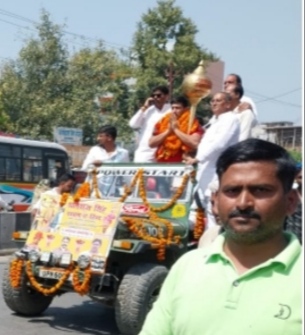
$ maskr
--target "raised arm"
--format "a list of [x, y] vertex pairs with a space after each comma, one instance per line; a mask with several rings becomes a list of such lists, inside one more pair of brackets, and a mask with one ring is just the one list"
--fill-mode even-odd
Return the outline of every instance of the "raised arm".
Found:
[[148, 110], [149, 112], [150, 107], [150, 103], [152, 99], [153, 98], [148, 98], [145, 102], [144, 104], [129, 121], [129, 126], [133, 129], [137, 129], [141, 128], [144, 124], [146, 117]]

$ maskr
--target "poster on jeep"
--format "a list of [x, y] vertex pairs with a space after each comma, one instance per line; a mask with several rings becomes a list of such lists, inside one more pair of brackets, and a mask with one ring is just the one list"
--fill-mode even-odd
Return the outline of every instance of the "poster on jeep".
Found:
[[[72, 260], [76, 261], [80, 255], [86, 255], [94, 259], [98, 258], [104, 261], [107, 259], [112, 243], [123, 204], [119, 202], [111, 202], [106, 200], [85, 198], [76, 203], [72, 197], [69, 197], [66, 203], [63, 207], [57, 207], [57, 212], [53, 213], [53, 218], [49, 218], [50, 214], [48, 211], [41, 211], [39, 215], [39, 220], [35, 218], [33, 228], [30, 232], [24, 249], [28, 251], [35, 250], [41, 252], [50, 252], [55, 257], [59, 259], [65, 254], [72, 254]], [[42, 216], [46, 214], [46, 219]], [[49, 199], [50, 203], [53, 201]]]

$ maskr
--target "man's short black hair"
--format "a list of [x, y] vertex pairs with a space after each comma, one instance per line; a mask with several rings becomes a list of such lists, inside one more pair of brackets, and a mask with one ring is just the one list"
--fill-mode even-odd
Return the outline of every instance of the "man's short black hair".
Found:
[[282, 147], [276, 144], [264, 140], [251, 138], [240, 142], [227, 148], [219, 157], [216, 164], [216, 170], [219, 180], [220, 180], [225, 171], [232, 165], [236, 163], [251, 162], [273, 162], [277, 168], [277, 177], [281, 182], [285, 193], [290, 192], [296, 173], [296, 166], [295, 162], [287, 151]]
[[58, 184], [59, 184], [69, 181], [69, 180], [76, 181], [76, 179], [73, 175], [69, 173], [64, 173], [66, 174], [61, 175], [58, 180]]
[[105, 125], [103, 126], [99, 129], [98, 134], [102, 134], [102, 133], [112, 137], [114, 141], [116, 139], [117, 135], [117, 131], [116, 127], [115, 127], [111, 125]]
[[189, 102], [187, 98], [183, 96], [177, 96], [179, 97], [174, 97], [171, 102], [171, 104], [180, 104], [184, 107], [188, 107], [189, 106]]
[[236, 82], [238, 85], [242, 85], [242, 80], [240, 76], [236, 74], [232, 73], [227, 76], [234, 76], [236, 78]]
[[239, 84], [235, 86], [234, 85], [233, 92], [239, 96], [239, 99], [241, 99], [244, 94], [244, 90], [242, 85]]
[[169, 94], [169, 90], [167, 86], [163, 85], [158, 85], [160, 86], [156, 86], [152, 91], [152, 93], [156, 93], [154, 92], [159, 91], [162, 92], [164, 95], [168, 95]]

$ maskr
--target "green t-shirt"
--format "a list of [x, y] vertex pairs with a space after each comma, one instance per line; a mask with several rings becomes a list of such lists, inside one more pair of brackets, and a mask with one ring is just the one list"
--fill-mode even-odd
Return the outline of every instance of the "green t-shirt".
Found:
[[218, 236], [212, 245], [188, 253], [178, 260], [171, 270], [162, 287], [159, 297], [148, 316], [139, 335], [283, 335], [302, 335], [302, 272], [301, 247], [298, 240], [293, 234], [285, 233], [290, 242], [287, 247], [277, 256], [242, 274], [238, 275], [230, 261], [223, 251], [224, 235]]

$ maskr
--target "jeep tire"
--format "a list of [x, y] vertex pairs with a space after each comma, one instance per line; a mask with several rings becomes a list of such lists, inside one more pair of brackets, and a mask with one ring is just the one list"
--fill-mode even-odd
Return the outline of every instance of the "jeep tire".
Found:
[[21, 280], [21, 284], [19, 288], [15, 288], [11, 287], [9, 270], [10, 266], [10, 262], [8, 262], [5, 268], [3, 273], [2, 290], [4, 300], [6, 304], [10, 309], [18, 314], [26, 316], [32, 316], [39, 315], [45, 311], [49, 306], [53, 300], [53, 296], [46, 296], [36, 291], [30, 287], [27, 283], [27, 278], [23, 269]]
[[137, 335], [141, 329], [147, 314], [158, 296], [162, 284], [168, 273], [167, 267], [150, 263], [140, 263], [130, 268], [121, 281], [116, 298], [115, 309], [115, 313], [116, 323], [122, 335]]

